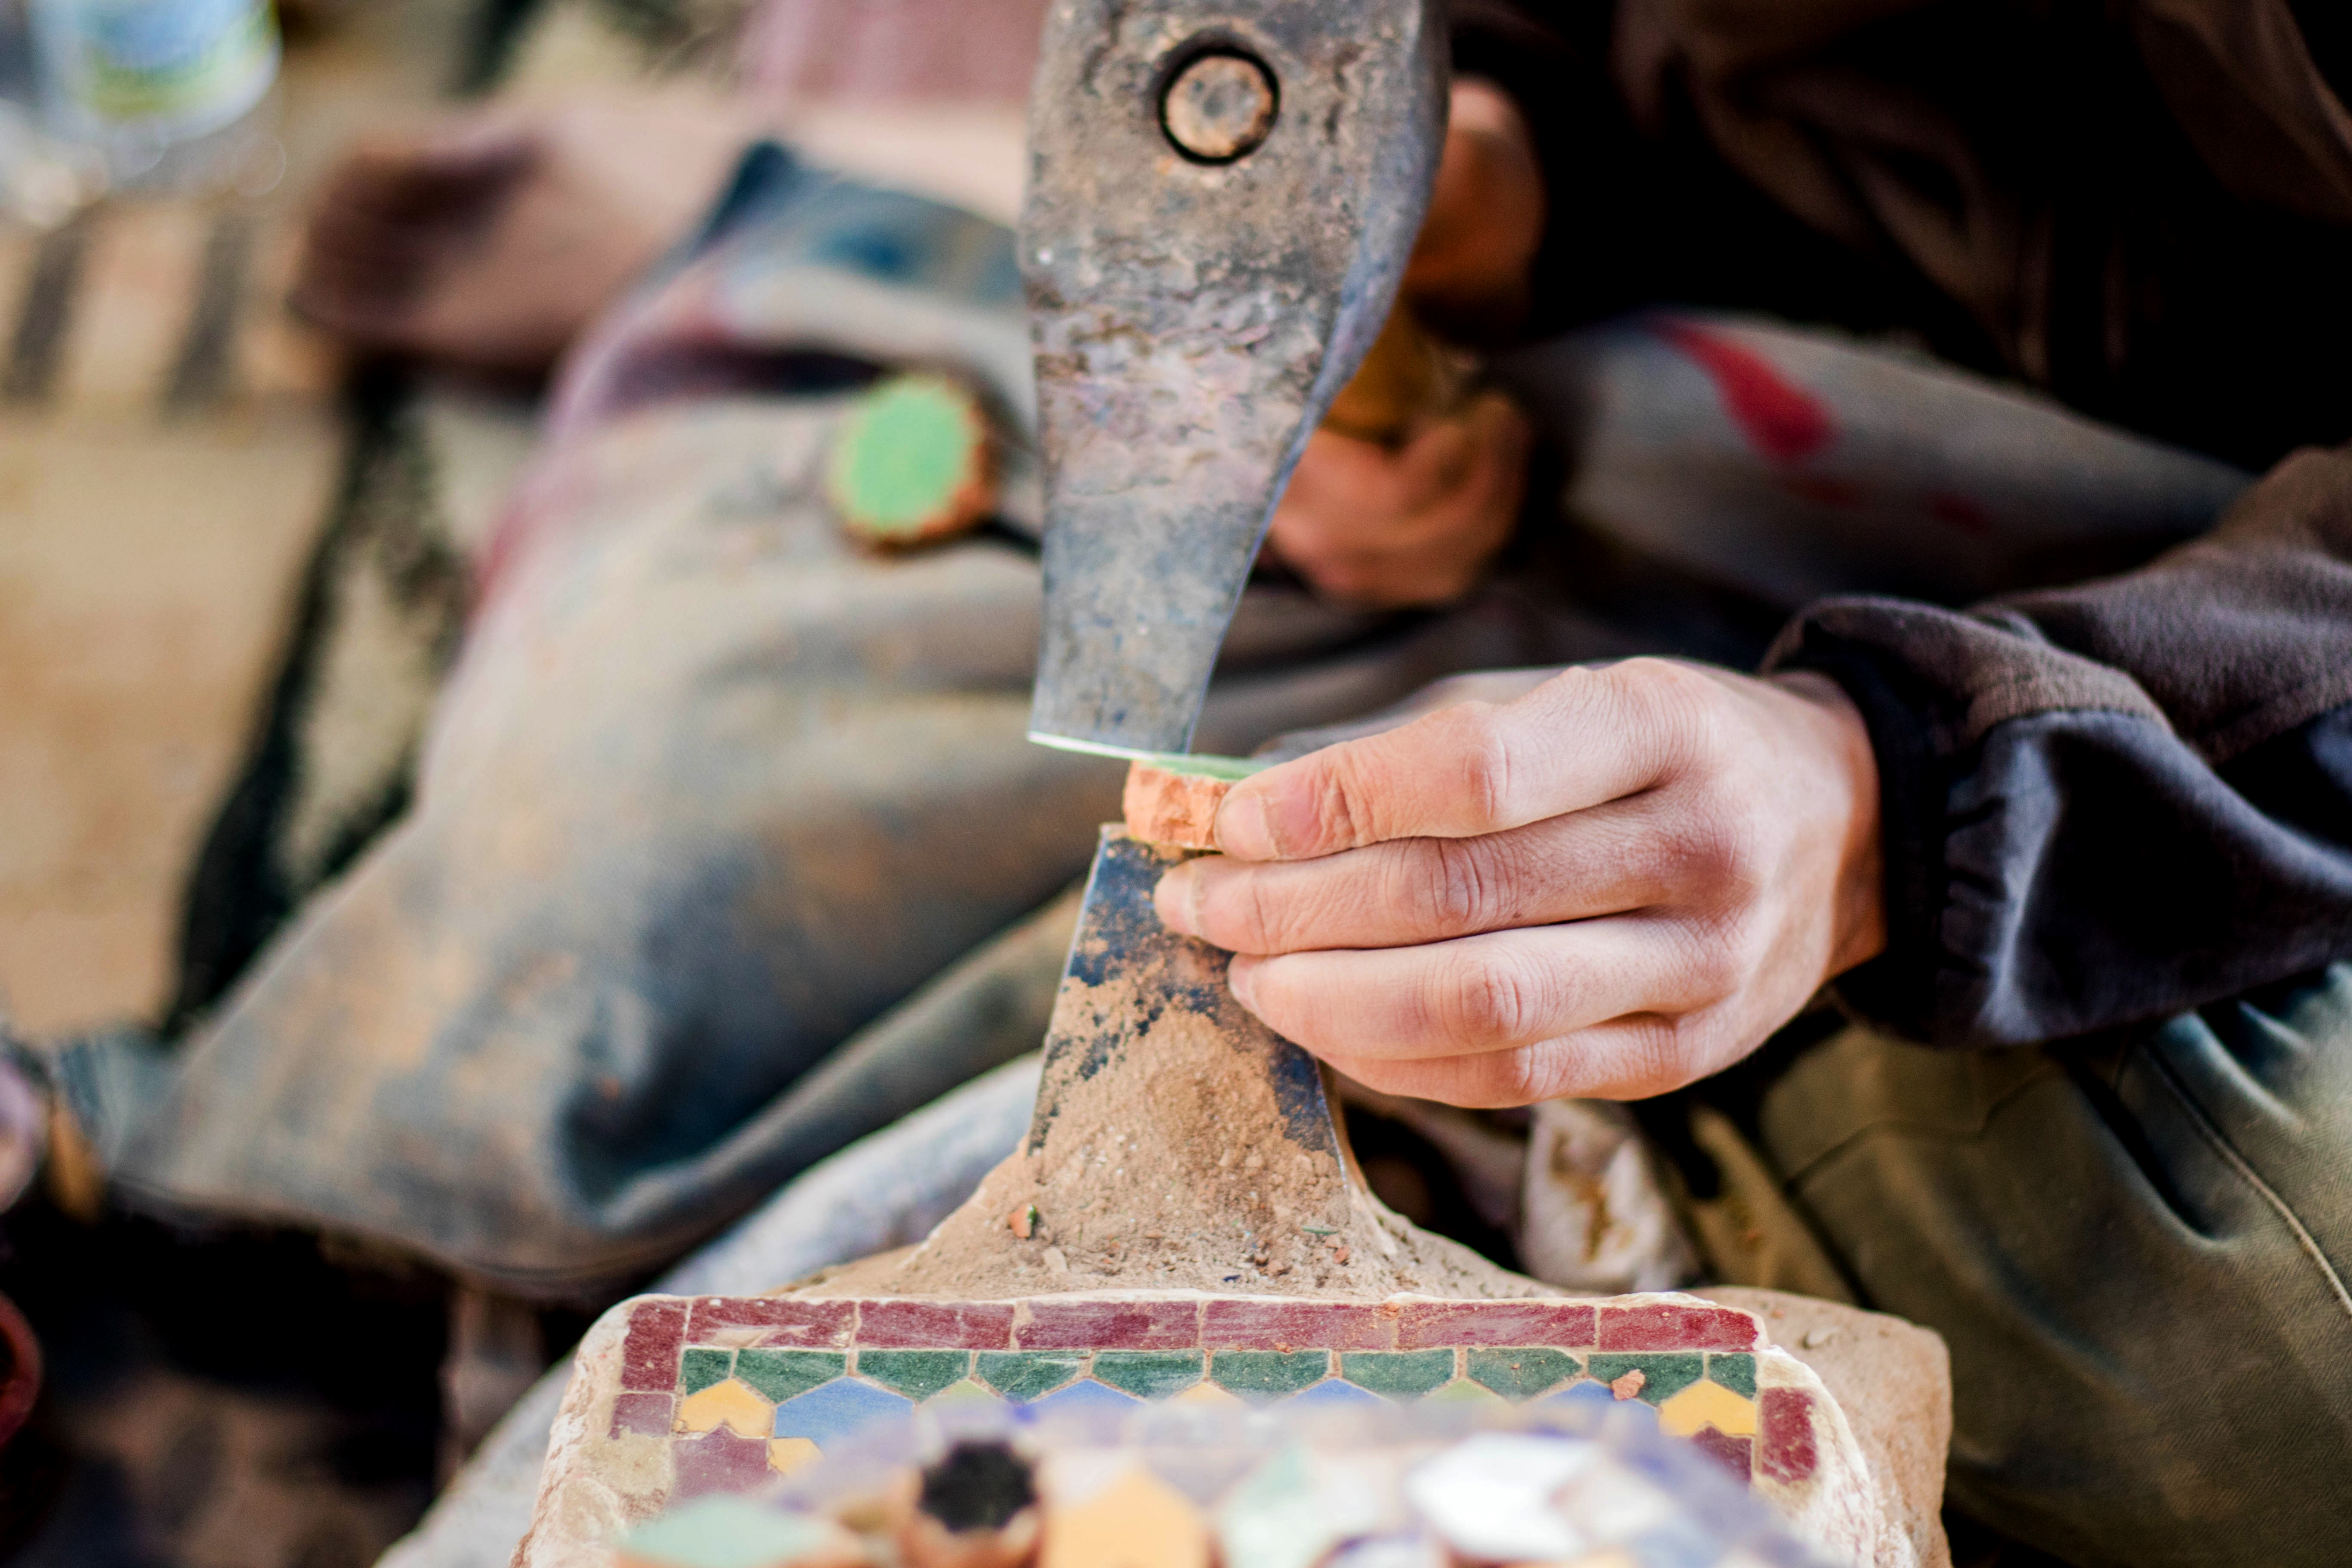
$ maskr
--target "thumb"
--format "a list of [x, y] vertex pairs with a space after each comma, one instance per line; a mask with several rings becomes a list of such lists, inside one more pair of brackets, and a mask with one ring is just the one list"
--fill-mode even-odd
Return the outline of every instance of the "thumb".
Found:
[[1439, 710], [1402, 727], [1330, 747], [1252, 776], [1234, 787], [1222, 802], [1213, 828], [1217, 848], [1237, 858], [1260, 861], [1308, 859], [1391, 840], [1424, 837], [1462, 838], [1497, 832], [1613, 800], [1657, 782], [1683, 749], [1685, 704], [1664, 699], [1704, 676], [1661, 660], [1637, 660], [1605, 667], [1570, 668], [1506, 705], [1472, 701]]

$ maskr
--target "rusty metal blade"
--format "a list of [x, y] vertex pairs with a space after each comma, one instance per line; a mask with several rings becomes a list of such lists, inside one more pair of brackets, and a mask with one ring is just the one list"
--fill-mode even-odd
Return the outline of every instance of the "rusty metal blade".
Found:
[[[1127, 754], [1186, 750], [1219, 646], [1272, 512], [1309, 434], [1381, 327], [1426, 205], [1442, 135], [1447, 40], [1434, 0], [1272, 0], [1218, 5], [1190, 0], [1070, 0], [1053, 8], [1032, 103], [1031, 177], [1020, 237], [1036, 365], [1046, 494], [1045, 628], [1031, 730], [1040, 741]], [[1227, 162], [1201, 162], [1183, 152], [1161, 118], [1168, 84], [1206, 54], [1247, 57], [1269, 76], [1278, 103], [1263, 141]]]
[[[1225, 982], [1230, 955], [1161, 925], [1150, 900], [1159, 877], [1190, 852], [1139, 841], [1112, 825], [1104, 828], [1045, 1050], [1044, 1069], [1026, 1148], [1032, 1155], [1048, 1151], [1065, 1103], [1084, 1085], [1097, 1104], [1107, 1097], [1149, 1118], [1163, 1095], [1181, 1092], [1199, 1105], [1203, 1083], [1229, 1085], [1236, 1099], [1219, 1113], [1231, 1147], [1247, 1150], [1286, 1143], [1300, 1217], [1339, 1226], [1349, 1213], [1343, 1134], [1333, 1114], [1319, 1064], [1239, 1005]], [[1120, 1172], [1124, 1184], [1148, 1193], [1180, 1182], [1190, 1191], [1231, 1185], [1230, 1207], [1238, 1214], [1258, 1195], [1241, 1191], [1265, 1179], [1222, 1168], [1206, 1146], [1190, 1149], [1180, 1168]]]

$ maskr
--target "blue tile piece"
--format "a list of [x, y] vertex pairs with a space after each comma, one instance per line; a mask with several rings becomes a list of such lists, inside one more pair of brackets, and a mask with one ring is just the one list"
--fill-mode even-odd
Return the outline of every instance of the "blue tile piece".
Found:
[[1328, 1379], [1280, 1402], [1278, 1407], [1286, 1410], [1310, 1410], [1379, 1407], [1391, 1403], [1352, 1383], [1339, 1379]]
[[1089, 1378], [1070, 1385], [1031, 1402], [1027, 1408], [1040, 1416], [1102, 1411], [1123, 1413], [1142, 1408], [1146, 1402]]
[[908, 1398], [852, 1378], [842, 1378], [790, 1399], [777, 1406], [774, 1436], [808, 1437], [823, 1448], [879, 1419], [904, 1415], [913, 1408]]
[[1598, 1422], [1611, 1420], [1656, 1430], [1658, 1423], [1657, 1408], [1639, 1399], [1618, 1401], [1607, 1385], [1586, 1379], [1578, 1381], [1532, 1401], [1523, 1407], [1537, 1416], [1557, 1413], [1563, 1430], [1582, 1434], [1596, 1430]]

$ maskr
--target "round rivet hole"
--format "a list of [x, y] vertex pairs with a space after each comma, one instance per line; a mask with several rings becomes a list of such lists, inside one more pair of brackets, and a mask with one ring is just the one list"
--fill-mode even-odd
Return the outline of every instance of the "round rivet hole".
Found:
[[1264, 142], [1276, 122], [1280, 103], [1275, 76], [1260, 60], [1235, 49], [1209, 50], [1193, 57], [1173, 74], [1161, 96], [1161, 128], [1176, 149], [1192, 161], [1213, 164], [1231, 163], [1247, 155]]

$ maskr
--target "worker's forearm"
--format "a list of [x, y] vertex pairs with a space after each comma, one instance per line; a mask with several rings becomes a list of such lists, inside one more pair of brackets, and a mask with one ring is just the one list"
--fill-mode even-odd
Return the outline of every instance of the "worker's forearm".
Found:
[[1841, 983], [1848, 1001], [1885, 1026], [1937, 1044], [2018, 1045], [2167, 1015], [2352, 956], [2352, 455], [2304, 454], [2249, 492], [2217, 532], [2136, 572], [2074, 589], [2021, 596], [1967, 614], [1900, 601], [1834, 600], [1811, 610], [1785, 634], [1775, 663], [1830, 673], [1854, 694], [1880, 760], [1888, 862], [1889, 952]]

